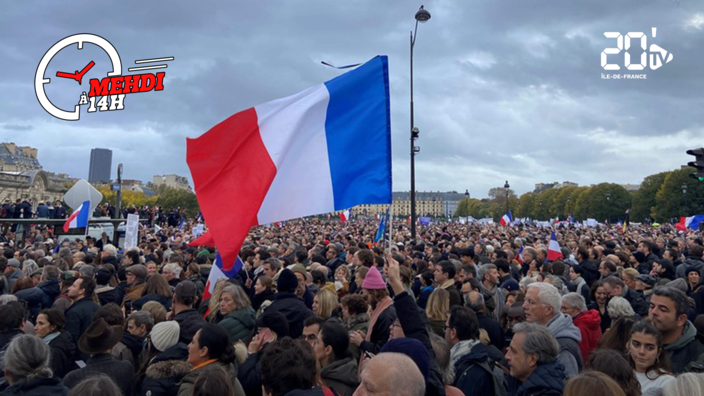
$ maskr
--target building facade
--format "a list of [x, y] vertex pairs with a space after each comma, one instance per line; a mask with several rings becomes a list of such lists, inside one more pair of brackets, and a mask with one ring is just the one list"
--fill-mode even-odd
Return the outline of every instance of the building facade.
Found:
[[69, 178], [64, 175], [58, 175], [40, 170], [32, 170], [34, 171], [16, 172], [0, 172], [0, 203], [8, 199], [13, 202], [18, 199], [30, 201], [35, 209], [39, 201], [45, 202], [50, 201], [63, 200], [64, 195], [76, 180]]
[[186, 177], [173, 174], [166, 175], [157, 175], [153, 176], [153, 186], [156, 187], [163, 185], [174, 188], [180, 189], [191, 190], [191, 188]]
[[[454, 191], [448, 192], [441, 192], [416, 192], [416, 212], [417, 216], [439, 217], [452, 217], [456, 211], [459, 201], [466, 198], [465, 194]], [[410, 192], [392, 192], [392, 214], [396, 217], [407, 217], [411, 215]], [[352, 208], [352, 214], [359, 216], [372, 216], [384, 214], [389, 205], [360, 205]]]
[[109, 183], [111, 180], [112, 156], [112, 151], [108, 149], [94, 148], [91, 152], [89, 168], [89, 183]]
[[41, 170], [42, 168], [37, 158], [38, 150], [27, 146], [18, 146], [14, 143], [0, 143], [0, 172], [22, 172], [34, 170]]

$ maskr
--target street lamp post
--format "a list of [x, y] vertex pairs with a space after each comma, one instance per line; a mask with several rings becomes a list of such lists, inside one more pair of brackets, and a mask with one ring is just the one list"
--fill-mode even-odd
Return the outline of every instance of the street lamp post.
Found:
[[507, 180], [504, 185], [506, 200], [506, 213], [510, 212], [509, 211], [509, 200], [508, 202], [509, 196], [509, 190], [510, 186]]
[[416, 237], [416, 215], [415, 182], [415, 154], [420, 151], [420, 147], [415, 146], [415, 141], [419, 136], [419, 131], [414, 124], [413, 80], [413, 54], [414, 46], [417, 35], [417, 31], [418, 23], [426, 23], [431, 17], [430, 13], [421, 6], [415, 15], [416, 21], [414, 31], [411, 32], [410, 39], [410, 127], [411, 133], [410, 137], [411, 183], [410, 199], [411, 207], [411, 236], [414, 241]]
[[610, 225], [610, 199], [611, 195], [610, 192], [607, 192], [605, 198], [606, 196], [607, 206], [607, 221]]
[[684, 216], [687, 216], [688, 205], [687, 204], [687, 191], [688, 187], [687, 184], [684, 184], [681, 186], [684, 197]]

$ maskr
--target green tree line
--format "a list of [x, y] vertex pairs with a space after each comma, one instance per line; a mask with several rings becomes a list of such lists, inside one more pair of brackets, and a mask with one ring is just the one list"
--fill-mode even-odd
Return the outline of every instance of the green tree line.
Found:
[[[688, 167], [652, 175], [645, 177], [638, 190], [630, 192], [618, 184], [604, 183], [589, 187], [579, 187], [549, 188], [538, 193], [529, 192], [518, 197], [509, 189], [508, 206], [515, 218], [529, 218], [537, 220], [545, 220], [558, 217], [563, 220], [570, 216], [579, 221], [591, 218], [601, 221], [615, 222], [626, 219], [628, 209], [631, 222], [655, 221], [663, 222], [673, 218], [698, 214], [704, 214], [704, 183], [689, 176], [695, 169]], [[482, 218], [490, 217], [497, 220], [506, 212], [506, 195], [504, 189], [497, 187], [490, 190], [488, 199], [464, 199], [459, 202], [454, 216]]]

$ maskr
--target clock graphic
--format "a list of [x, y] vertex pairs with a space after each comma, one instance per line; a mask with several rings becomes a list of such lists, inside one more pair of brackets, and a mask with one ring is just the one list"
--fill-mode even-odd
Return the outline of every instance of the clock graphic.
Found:
[[[35, 92], [38, 100], [41, 105], [48, 113], [57, 118], [69, 121], [76, 121], [80, 119], [80, 106], [76, 105], [74, 111], [66, 111], [54, 106], [47, 96], [43, 85], [50, 83], [52, 79], [44, 77], [46, 70], [50, 62], [60, 51], [69, 46], [76, 44], [79, 50], [83, 49], [83, 44], [88, 43], [96, 45], [105, 51], [111, 60], [113, 70], [107, 73], [107, 77], [118, 76], [122, 75], [122, 65], [121, 60], [117, 51], [106, 39], [96, 35], [83, 33], [66, 37], [55, 44], [47, 51], [40, 61], [35, 76]], [[81, 85], [83, 75], [94, 66], [94, 62], [91, 61], [82, 71], [73, 73], [58, 72], [56, 77], [74, 79]]]

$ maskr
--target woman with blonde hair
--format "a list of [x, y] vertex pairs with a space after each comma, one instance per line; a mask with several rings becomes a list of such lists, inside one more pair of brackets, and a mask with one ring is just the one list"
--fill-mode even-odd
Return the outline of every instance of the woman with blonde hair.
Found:
[[336, 294], [328, 289], [321, 289], [315, 296], [313, 301], [312, 310], [314, 314], [326, 320], [333, 316], [333, 312], [338, 306], [338, 298]]
[[222, 278], [217, 281], [210, 299], [204, 300], [199, 309], [200, 312], [202, 310], [201, 314], [205, 314], [206, 311], [209, 310], [207, 317], [205, 318], [208, 322], [215, 323], [219, 322], [222, 318], [219, 311], [219, 303], [221, 295], [223, 288], [229, 284], [225, 278]]
[[255, 312], [245, 291], [239, 286], [228, 284], [222, 290], [220, 295], [218, 308], [223, 318], [218, 323], [227, 333], [232, 344], [234, 344], [241, 340], [246, 344], [250, 341], [252, 331], [256, 325], [255, 320]]
[[428, 300], [425, 311], [431, 327], [434, 333], [444, 337], [444, 326], [447, 320], [450, 308], [449, 304], [450, 296], [447, 290], [438, 288], [432, 292]]
[[624, 283], [628, 288], [632, 290], [636, 290], [636, 284], [637, 278], [640, 274], [636, 269], [632, 268], [626, 268], [621, 272], [620, 276]]
[[680, 375], [675, 379], [663, 386], [663, 396], [704, 396], [704, 374], [698, 373], [685, 373]]

